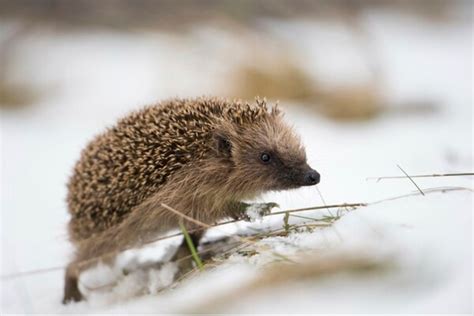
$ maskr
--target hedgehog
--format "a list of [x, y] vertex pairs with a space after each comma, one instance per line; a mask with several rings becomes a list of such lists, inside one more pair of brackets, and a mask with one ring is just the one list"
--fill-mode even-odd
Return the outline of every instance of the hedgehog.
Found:
[[[290, 126], [284, 121], [282, 111], [276, 106], [268, 106], [266, 100], [257, 98], [255, 102], [217, 98], [202, 97], [191, 99], [172, 99], [134, 111], [91, 141], [82, 152], [68, 183], [67, 205], [71, 218], [68, 227], [69, 236], [76, 249], [74, 258], [66, 270], [63, 303], [82, 300], [83, 296], [78, 288], [79, 268], [81, 264], [104, 254], [111, 254], [140, 245], [144, 242], [184, 224], [196, 247], [205, 230], [191, 221], [184, 221], [181, 217], [164, 207], [168, 206], [196, 220], [210, 225], [224, 218], [245, 219], [246, 209], [251, 205], [242, 201], [254, 199], [265, 192], [293, 189], [320, 183], [320, 174], [308, 165], [305, 150], [299, 138]], [[173, 259], [190, 255], [184, 240]]]

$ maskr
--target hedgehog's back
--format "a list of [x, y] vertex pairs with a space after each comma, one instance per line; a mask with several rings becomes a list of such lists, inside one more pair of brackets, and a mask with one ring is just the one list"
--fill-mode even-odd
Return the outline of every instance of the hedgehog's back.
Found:
[[212, 117], [204, 112], [205, 107], [197, 106], [183, 100], [174, 100], [160, 105], [150, 106], [132, 113], [119, 121], [116, 125], [94, 139], [83, 151], [68, 184], [68, 207], [71, 215], [70, 236], [73, 241], [82, 240], [121, 222], [131, 210], [160, 189], [171, 174], [194, 159], [201, 157], [207, 150], [206, 143], [210, 134]]
[[218, 99], [201, 98], [188, 100], [174, 99], [131, 113], [105, 132], [94, 139], [83, 151], [68, 185], [68, 206], [71, 217], [69, 228], [71, 241], [79, 241], [120, 223], [133, 209], [155, 193], [164, 185], [171, 175], [182, 167], [204, 158], [213, 152], [212, 143], [212, 132], [219, 120], [230, 120], [239, 123], [253, 120], [267, 109], [261, 106], [251, 106], [243, 102]]

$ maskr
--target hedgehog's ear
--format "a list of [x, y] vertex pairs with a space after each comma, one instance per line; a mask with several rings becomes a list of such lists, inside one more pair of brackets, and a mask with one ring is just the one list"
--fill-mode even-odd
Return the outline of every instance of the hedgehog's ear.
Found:
[[224, 134], [220, 132], [215, 132], [214, 134], [214, 138], [215, 148], [217, 152], [225, 157], [230, 157], [231, 155], [232, 145], [228, 137]]

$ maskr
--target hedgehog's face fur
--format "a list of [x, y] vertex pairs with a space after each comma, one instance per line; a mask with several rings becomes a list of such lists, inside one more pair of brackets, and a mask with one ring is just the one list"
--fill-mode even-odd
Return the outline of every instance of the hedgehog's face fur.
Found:
[[247, 189], [251, 192], [277, 191], [297, 188], [303, 186], [314, 185], [320, 182], [320, 175], [307, 164], [305, 151], [298, 137], [289, 126], [285, 124], [279, 111], [273, 110], [260, 121], [249, 124], [227, 126], [226, 132], [216, 134], [216, 141], [217, 151], [222, 159], [231, 166], [231, 170], [228, 181], [236, 190]]

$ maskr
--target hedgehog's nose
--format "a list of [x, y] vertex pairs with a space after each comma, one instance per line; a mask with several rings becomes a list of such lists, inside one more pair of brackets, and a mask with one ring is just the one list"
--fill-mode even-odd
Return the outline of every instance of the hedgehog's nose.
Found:
[[306, 173], [304, 177], [305, 186], [306, 185], [314, 185], [319, 183], [320, 181], [320, 174], [316, 171], [311, 169], [311, 170]]

